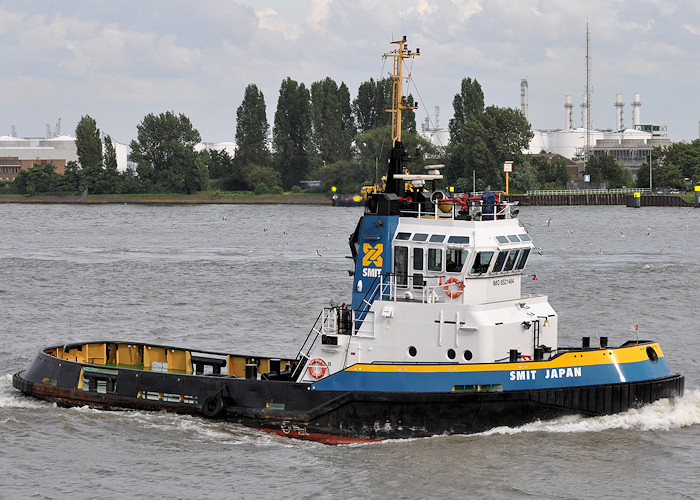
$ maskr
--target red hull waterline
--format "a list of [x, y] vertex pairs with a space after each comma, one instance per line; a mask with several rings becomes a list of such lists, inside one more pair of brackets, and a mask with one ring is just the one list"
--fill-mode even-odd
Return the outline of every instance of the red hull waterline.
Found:
[[317, 442], [328, 445], [345, 445], [361, 443], [375, 443], [385, 440], [383, 439], [357, 438], [343, 436], [339, 436], [328, 434], [300, 431], [289, 429], [274, 429], [259, 427], [252, 427], [255, 429], [284, 437], [288, 437]]

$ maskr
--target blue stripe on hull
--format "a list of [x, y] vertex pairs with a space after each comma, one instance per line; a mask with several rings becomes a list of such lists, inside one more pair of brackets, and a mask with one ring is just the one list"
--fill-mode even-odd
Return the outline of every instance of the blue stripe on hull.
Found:
[[672, 375], [664, 358], [660, 357], [657, 363], [645, 361], [615, 365], [601, 365], [575, 366], [559, 368], [541, 368], [530, 370], [506, 370], [459, 372], [413, 372], [361, 371], [346, 370], [333, 375], [313, 384], [312, 389], [342, 391], [399, 392], [452, 392], [455, 386], [467, 386], [502, 385], [504, 391], [513, 390], [542, 389], [635, 382], [660, 378]]

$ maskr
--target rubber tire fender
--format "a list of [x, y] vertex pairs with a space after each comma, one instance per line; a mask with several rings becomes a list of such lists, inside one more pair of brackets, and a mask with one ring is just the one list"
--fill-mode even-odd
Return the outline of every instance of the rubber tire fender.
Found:
[[210, 394], [204, 398], [201, 409], [202, 414], [207, 418], [211, 418], [212, 419], [217, 418], [223, 414], [225, 410], [225, 404], [220, 394]]

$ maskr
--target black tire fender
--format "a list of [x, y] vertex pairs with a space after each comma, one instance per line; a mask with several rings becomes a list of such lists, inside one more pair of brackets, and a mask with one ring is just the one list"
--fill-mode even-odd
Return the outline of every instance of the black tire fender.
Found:
[[217, 418], [222, 415], [225, 409], [225, 404], [220, 394], [210, 394], [203, 399], [201, 410], [203, 415], [208, 418]]

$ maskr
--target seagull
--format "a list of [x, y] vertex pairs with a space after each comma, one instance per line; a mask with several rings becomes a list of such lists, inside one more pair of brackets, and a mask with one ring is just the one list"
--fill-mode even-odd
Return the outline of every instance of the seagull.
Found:
[[264, 229], [264, 232], [267, 232], [268, 230], [268, 229], [266, 226]]
[[316, 255], [320, 257], [322, 256], [322, 255], [317, 248], [316, 250], [315, 248]]
[[223, 215], [222, 220], [227, 220], [226, 216], [224, 216]]
[[285, 230], [283, 230], [283, 234], [287, 235], [289, 233]]
[[549, 228], [552, 219], [550, 217], [547, 221], [547, 225]]

